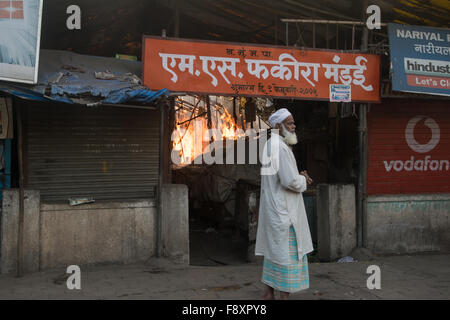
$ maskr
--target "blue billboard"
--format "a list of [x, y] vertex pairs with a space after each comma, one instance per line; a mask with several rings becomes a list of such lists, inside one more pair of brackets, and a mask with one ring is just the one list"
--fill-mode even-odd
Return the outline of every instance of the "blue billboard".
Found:
[[391, 69], [392, 82], [393, 90], [400, 91], [450, 96], [450, 30], [448, 29], [405, 25], [389, 23], [388, 27], [390, 47]]

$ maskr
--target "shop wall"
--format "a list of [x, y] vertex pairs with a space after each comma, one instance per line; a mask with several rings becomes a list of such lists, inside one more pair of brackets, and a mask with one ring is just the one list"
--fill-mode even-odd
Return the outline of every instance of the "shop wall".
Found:
[[148, 260], [156, 253], [156, 209], [154, 201], [142, 200], [141, 201], [111, 202], [83, 205], [78, 208], [63, 204], [41, 204], [40, 208], [41, 230], [41, 250], [40, 257], [41, 269], [45, 269], [66, 266], [73, 264], [82, 265], [97, 263], [129, 263]]
[[[73, 265], [85, 265], [101, 263], [130, 263], [146, 261], [157, 254], [158, 238], [158, 223], [157, 186], [159, 171], [160, 115], [158, 111], [112, 107], [88, 108], [81, 106], [20, 102], [23, 122], [23, 145], [25, 184], [24, 211], [23, 256], [22, 267], [24, 273]], [[165, 209], [165, 219], [159, 222], [164, 230], [172, 228], [170, 237], [162, 235], [159, 246], [164, 245], [163, 255], [183, 264], [189, 264], [188, 214], [181, 215], [188, 209], [187, 188], [166, 187], [162, 192], [162, 205]], [[19, 217], [19, 190], [7, 188], [2, 194], [5, 198], [0, 213], [0, 273], [15, 273], [17, 268]], [[68, 199], [92, 197], [96, 202], [73, 206]]]
[[434, 194], [432, 195], [396, 195], [374, 196], [368, 197], [367, 206], [365, 238], [367, 247], [374, 252], [387, 254], [435, 251], [450, 251], [450, 194]]
[[365, 214], [365, 243], [367, 248], [379, 253], [399, 253], [433, 251], [450, 251], [450, 110], [448, 101], [442, 100], [408, 99], [385, 99], [381, 105], [372, 105], [368, 115], [368, 141], [369, 147], [367, 181], [367, 210]]
[[[98, 263], [129, 263], [145, 261], [156, 254], [156, 206], [154, 200], [115, 201], [82, 205], [73, 207], [67, 204], [47, 204], [42, 202], [39, 191], [33, 190], [25, 190], [24, 207], [23, 252], [22, 270], [26, 273], [53, 268], [66, 267], [70, 265], [86, 265]], [[2, 220], [0, 245], [0, 273], [15, 273], [17, 266], [17, 254], [19, 214], [19, 190], [15, 189], [3, 190], [3, 202], [1, 216]]]
[[[157, 235], [159, 226], [162, 230], [160, 255], [182, 265], [189, 265], [189, 257], [188, 188], [183, 185], [163, 185], [162, 196], [163, 219], [158, 227], [157, 208], [156, 200], [148, 199], [121, 201], [108, 201], [72, 206], [60, 203], [51, 204], [42, 202], [39, 190], [24, 189], [23, 259], [20, 267], [24, 273], [55, 268], [65, 268], [72, 264], [81, 266], [102, 263], [128, 263], [143, 262], [158, 255]], [[3, 190], [4, 199], [0, 216], [2, 223], [0, 233], [0, 273], [16, 273], [17, 267], [19, 216], [19, 189]]]

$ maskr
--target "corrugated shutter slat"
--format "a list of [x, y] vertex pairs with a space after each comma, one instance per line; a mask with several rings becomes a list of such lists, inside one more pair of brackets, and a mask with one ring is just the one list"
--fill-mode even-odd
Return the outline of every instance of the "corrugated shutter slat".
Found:
[[159, 111], [111, 107], [89, 108], [78, 106], [56, 105], [39, 105], [28, 107], [27, 119], [26, 146], [27, 187], [40, 190], [42, 202], [68, 201], [69, 197], [92, 197], [97, 200], [122, 200], [127, 199], [154, 198], [158, 181], [159, 163]]

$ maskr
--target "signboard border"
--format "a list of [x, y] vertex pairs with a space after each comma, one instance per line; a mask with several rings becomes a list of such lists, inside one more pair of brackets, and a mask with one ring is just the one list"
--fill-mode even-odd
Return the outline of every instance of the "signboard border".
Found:
[[[416, 31], [423, 29], [428, 29], [432, 32], [448, 32], [450, 29], [440, 27], [436, 27], [416, 25], [408, 25], [397, 23], [388, 23], [388, 33], [390, 48], [390, 76], [392, 83], [392, 90], [400, 92], [403, 92], [433, 96], [450, 97], [450, 89], [446, 89], [429, 88], [421, 86], [414, 87], [408, 84], [406, 79], [407, 75], [404, 65], [404, 59], [407, 58], [407, 54], [412, 52], [412, 48], [410, 51], [406, 51], [401, 46], [405, 44], [399, 45], [395, 38], [390, 36], [397, 30], [401, 28], [405, 30], [413, 29], [411, 30]], [[397, 61], [394, 61], [395, 59], [402, 60], [401, 62]], [[397, 55], [392, 55], [394, 50]], [[412, 59], [418, 59], [420, 58], [412, 57]], [[449, 92], [445, 93], [445, 89]], [[442, 92], [437, 91], [442, 89]], [[432, 40], [425, 40], [431, 42]], [[438, 61], [440, 60], [430, 59], [433, 60]], [[419, 40], [423, 42], [423, 39]], [[406, 40], [400, 40], [404, 42]]]
[[[379, 84], [378, 101], [356, 100], [352, 100], [352, 103], [372, 103], [376, 104], [381, 103], [381, 59], [380, 55], [369, 53], [365, 53], [360, 50], [337, 50], [321, 48], [298, 47], [294, 46], [271, 45], [267, 44], [244, 43], [236, 42], [221, 41], [197, 39], [167, 37], [148, 35], [143, 35], [142, 40], [142, 82], [145, 83], [145, 66], [144, 68], [146, 50], [145, 41], [146, 39], [167, 40], [183, 42], [197, 42], [213, 44], [227, 44], [237, 46], [248, 46], [266, 48], [284, 49], [293, 50], [302, 50], [326, 52], [354, 54], [362, 54], [380, 57], [379, 70], [380, 77]], [[186, 93], [190, 93], [202, 95], [233, 96], [256, 97], [284, 99], [291, 99], [313, 101], [325, 101], [330, 102], [330, 99], [322, 98], [299, 97], [283, 96], [274, 96], [243, 94], [236, 95], [234, 94], [217, 92], [217, 93], [193, 91], [172, 92], [173, 95], [182, 95]]]

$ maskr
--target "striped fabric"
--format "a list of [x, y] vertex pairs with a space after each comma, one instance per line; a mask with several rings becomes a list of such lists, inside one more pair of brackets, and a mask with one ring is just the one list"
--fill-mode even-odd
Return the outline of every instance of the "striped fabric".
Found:
[[275, 289], [276, 290], [291, 293], [297, 292], [309, 288], [308, 262], [306, 253], [299, 261], [298, 255], [296, 238], [294, 229], [291, 225], [289, 232], [289, 253], [291, 260], [291, 265], [282, 265], [274, 263], [267, 259], [264, 259], [262, 282]]

